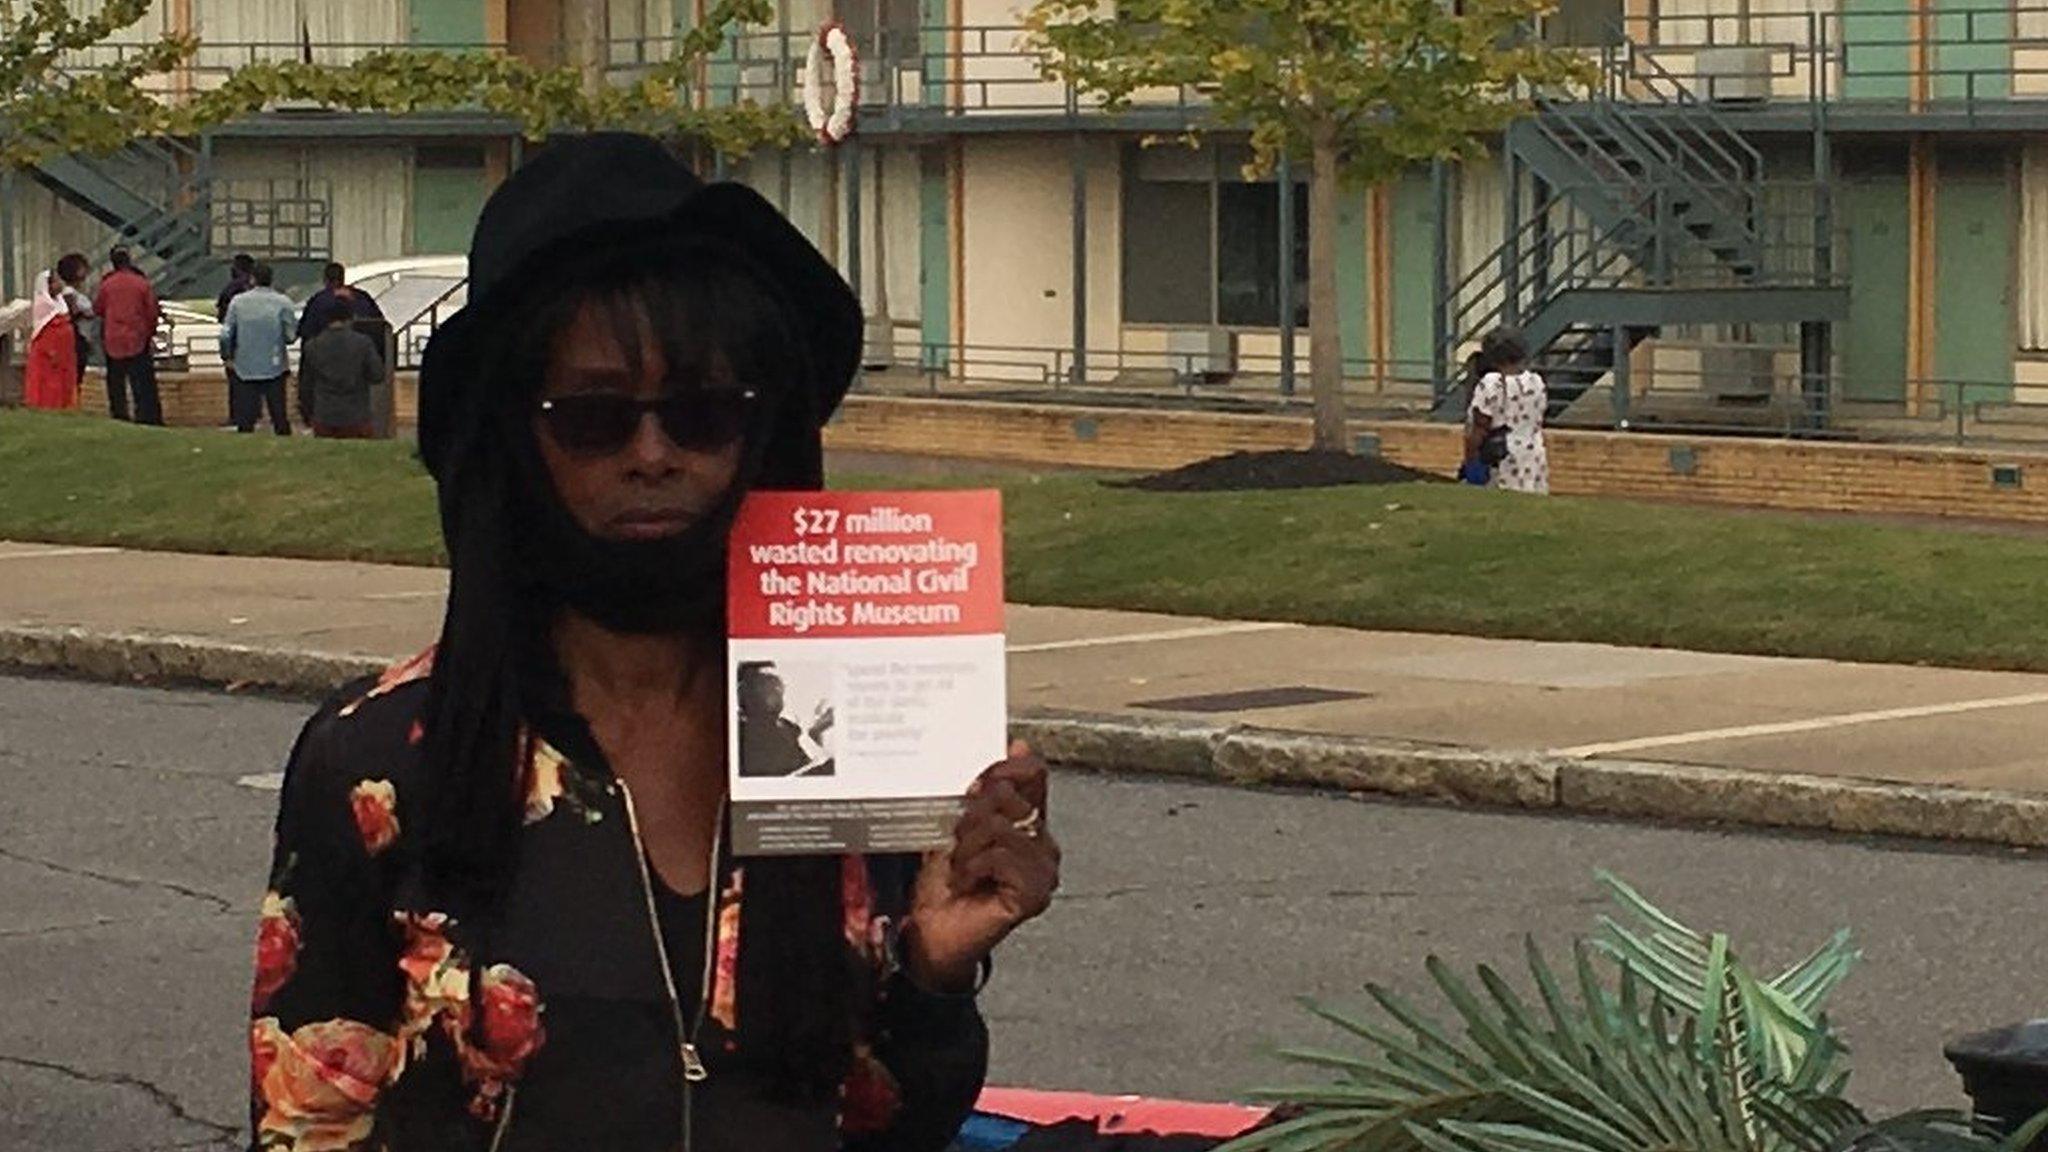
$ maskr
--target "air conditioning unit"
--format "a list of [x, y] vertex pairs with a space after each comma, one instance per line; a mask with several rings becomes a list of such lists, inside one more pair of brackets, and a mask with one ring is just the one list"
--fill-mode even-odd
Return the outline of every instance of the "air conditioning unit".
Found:
[[742, 64], [739, 70], [739, 97], [743, 100], [751, 100], [764, 105], [774, 105], [779, 98], [778, 88], [782, 78], [782, 70], [776, 61], [751, 61]]
[[1237, 368], [1236, 334], [1222, 328], [1173, 329], [1167, 333], [1166, 350], [1171, 367], [1177, 378], [1198, 383], [1222, 383], [1235, 375]]
[[896, 326], [890, 317], [870, 315], [866, 323], [862, 365], [864, 370], [872, 372], [887, 371], [895, 366]]
[[1720, 103], [1762, 103], [1771, 99], [1774, 74], [1773, 51], [1769, 47], [1747, 46], [1700, 47], [1695, 54], [1694, 69], [1709, 101]]
[[1751, 347], [1710, 347], [1700, 350], [1701, 389], [1716, 401], [1739, 402], [1754, 402], [1773, 395], [1776, 384], [1775, 356], [1771, 349]]
[[923, 68], [919, 65], [898, 65], [895, 74], [895, 98], [897, 107], [919, 107], [925, 102], [925, 78]]

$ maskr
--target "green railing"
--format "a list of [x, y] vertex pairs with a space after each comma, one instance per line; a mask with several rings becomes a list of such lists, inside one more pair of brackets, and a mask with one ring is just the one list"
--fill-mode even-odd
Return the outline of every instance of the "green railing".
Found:
[[[1694, 15], [1656, 14], [1626, 20], [1629, 50], [1702, 97], [1718, 105], [1809, 102], [1840, 106], [1964, 112], [1987, 116], [2028, 112], [2029, 101], [2048, 100], [2048, 6], [2029, 3], [1929, 8], [1856, 6], [1844, 11]], [[1637, 92], [1623, 88], [1620, 98], [1636, 98]]]
[[[966, 26], [887, 30], [855, 44], [859, 63], [859, 110], [863, 117], [901, 120], [916, 117], [983, 115], [1074, 115], [1099, 111], [1102, 101], [1043, 74], [1040, 57], [1028, 47], [1025, 30], [1015, 26]], [[728, 39], [725, 49], [707, 64], [706, 87], [711, 101], [800, 105], [805, 65], [816, 32], [807, 30], [742, 32]], [[1133, 108], [1185, 123], [1206, 113], [1206, 99], [1190, 86], [1147, 92], [1131, 102]]]
[[[1626, 39], [1584, 47], [1584, 51], [1622, 55], [1608, 98], [1670, 106], [1693, 104], [1815, 103], [1970, 111], [1985, 116], [2025, 109], [2032, 100], [2048, 100], [2048, 4], [1992, 5], [1981, 0], [1979, 5], [1919, 11], [1904, 5], [1836, 11], [1679, 14], [1656, 12], [1624, 20]], [[979, 25], [885, 29], [855, 43], [862, 59], [862, 107], [870, 113], [1036, 114], [1093, 111], [1100, 102], [1042, 74], [1021, 26]], [[738, 30], [701, 71], [705, 99], [794, 105], [815, 29]], [[147, 90], [168, 95], [211, 88], [236, 69], [253, 63], [298, 61], [343, 65], [378, 52], [410, 47], [398, 42], [293, 41], [204, 42], [186, 67], [144, 81]], [[594, 47], [592, 63], [617, 81], [631, 80], [676, 51], [671, 35], [605, 41]], [[1198, 115], [1206, 103], [1196, 90], [1181, 89], [1148, 94], [1136, 107]], [[1741, 160], [1724, 134], [1692, 135], [1685, 142], [1708, 159]], [[67, 56], [72, 64], [115, 63], [139, 49], [108, 43]], [[520, 55], [551, 66], [574, 62], [567, 45], [518, 45]], [[433, 44], [439, 50], [507, 52], [507, 43]]]
[[[1021, 26], [986, 25], [882, 30], [855, 44], [860, 60], [860, 110], [868, 117], [943, 114], [1072, 114], [1099, 109], [1101, 101], [1045, 76]], [[748, 102], [765, 105], [800, 107], [805, 64], [816, 31], [810, 29], [734, 31], [721, 49], [704, 62], [694, 83], [700, 99], [714, 104]], [[216, 87], [237, 69], [258, 63], [299, 62], [344, 65], [379, 52], [410, 48], [404, 43], [204, 42], [189, 63], [172, 72], [145, 78], [144, 89], [171, 98]], [[590, 47], [591, 63], [613, 83], [632, 83], [672, 59], [678, 44], [672, 36], [606, 40]], [[1144, 94], [1134, 107], [1192, 117], [1206, 105], [1199, 93], [1185, 87]], [[81, 51], [66, 59], [75, 66], [112, 64], [138, 51], [133, 45], [108, 44]], [[575, 63], [575, 55], [567, 45], [518, 46], [520, 56], [551, 67]], [[440, 51], [505, 52], [514, 50], [502, 43], [420, 45]]]

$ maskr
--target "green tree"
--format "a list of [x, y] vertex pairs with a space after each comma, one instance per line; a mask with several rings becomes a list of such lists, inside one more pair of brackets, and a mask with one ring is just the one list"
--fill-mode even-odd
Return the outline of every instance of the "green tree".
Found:
[[1249, 130], [1254, 157], [1249, 175], [1268, 175], [1282, 155], [1310, 164], [1310, 361], [1317, 447], [1342, 450], [1346, 443], [1336, 265], [1339, 192], [1344, 181], [1380, 183], [1419, 161], [1463, 159], [1484, 153], [1487, 141], [1529, 108], [1532, 91], [1591, 82], [1590, 67], [1575, 56], [1551, 51], [1525, 34], [1552, 0], [1217, 0], [1038, 0], [1026, 18], [1046, 72], [1119, 109], [1147, 90], [1191, 88], [1207, 95], [1211, 116], [1194, 130]]
[[795, 144], [807, 136], [793, 109], [747, 102], [708, 108], [693, 101], [693, 83], [701, 64], [739, 23], [764, 22], [772, 15], [770, 0], [717, 0], [700, 24], [679, 41], [672, 56], [633, 84], [587, 88], [575, 67], [549, 67], [497, 52], [396, 48], [371, 54], [343, 67], [296, 61], [258, 62], [239, 68], [216, 87], [184, 99], [166, 100], [151, 93], [144, 82], [190, 63], [200, 44], [190, 35], [168, 34], [108, 51], [111, 40], [147, 17], [153, 0], [108, 0], [91, 16], [73, 15], [64, 0], [0, 0], [0, 164], [27, 168], [52, 155], [79, 152], [107, 153], [138, 137], [191, 134], [284, 101], [342, 110], [404, 112], [473, 108], [512, 118], [530, 138], [593, 128], [627, 128], [701, 142], [735, 157], [762, 146]]

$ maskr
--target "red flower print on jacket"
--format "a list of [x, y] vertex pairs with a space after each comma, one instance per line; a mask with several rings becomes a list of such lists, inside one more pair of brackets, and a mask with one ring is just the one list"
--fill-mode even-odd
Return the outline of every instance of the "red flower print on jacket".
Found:
[[450, 943], [447, 933], [453, 922], [444, 912], [394, 914], [407, 942], [398, 964], [405, 981], [405, 999], [398, 1032], [417, 1056], [425, 1049], [425, 1036], [439, 1018], [466, 1012], [470, 975], [466, 957]]
[[430, 677], [434, 669], [438, 646], [430, 646], [419, 654], [388, 667], [379, 677], [375, 685], [362, 696], [343, 707], [336, 713], [341, 717], [353, 716], [366, 702], [389, 694], [404, 686]]
[[872, 1134], [886, 1130], [901, 1107], [900, 1089], [894, 1077], [866, 1044], [857, 1047], [854, 1062], [842, 1087], [840, 1131], [850, 1135]]
[[402, 1049], [395, 1038], [355, 1021], [336, 1019], [308, 1024], [287, 1035], [273, 1016], [254, 1021], [251, 1032], [252, 1072], [263, 1113], [258, 1122], [258, 1148], [306, 1152], [342, 1152], [356, 1147], [370, 1136], [378, 1096], [402, 1066]]
[[469, 1111], [487, 1121], [495, 1119], [505, 1085], [521, 1077], [526, 1063], [546, 1042], [541, 1017], [544, 1007], [534, 982], [510, 965], [496, 964], [483, 971], [473, 1003], [443, 1018], [464, 1071], [464, 1078], [477, 1089]]
[[296, 972], [300, 942], [300, 921], [292, 901], [276, 892], [266, 892], [262, 903], [256, 949], [256, 970], [252, 996], [252, 1010], [261, 1010]]
[[372, 856], [376, 856], [396, 842], [400, 833], [395, 786], [389, 780], [366, 780], [356, 785], [350, 794], [352, 813], [366, 850]]

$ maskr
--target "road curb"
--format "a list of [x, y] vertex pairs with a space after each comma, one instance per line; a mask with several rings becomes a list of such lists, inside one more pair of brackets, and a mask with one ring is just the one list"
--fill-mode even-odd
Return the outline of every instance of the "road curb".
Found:
[[0, 668], [60, 674], [108, 682], [162, 685], [200, 685], [320, 697], [349, 681], [382, 670], [390, 661], [362, 655], [335, 654], [226, 643], [209, 639], [165, 635], [94, 632], [76, 628], [14, 627], [0, 628]]
[[[2048, 847], [2048, 796], [1844, 778], [1772, 773], [1679, 763], [1586, 759], [1276, 730], [1187, 719], [1033, 709], [1014, 716], [1012, 730], [1054, 764], [1097, 771], [1182, 777], [1235, 785], [1305, 787], [1497, 808], [1540, 810], [1695, 824], [1721, 824], [2026, 847]], [[115, 683], [200, 685], [318, 697], [385, 666], [380, 658], [232, 644], [201, 638], [17, 626], [0, 629], [0, 668], [60, 674]]]

